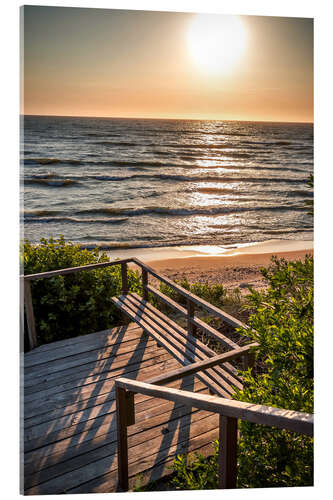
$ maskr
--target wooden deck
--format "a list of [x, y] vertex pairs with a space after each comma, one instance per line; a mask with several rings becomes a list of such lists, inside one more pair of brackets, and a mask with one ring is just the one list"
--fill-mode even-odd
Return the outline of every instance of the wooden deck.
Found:
[[[181, 367], [180, 363], [135, 324], [40, 346], [24, 355], [24, 494], [84, 493], [112, 492], [117, 490], [118, 475], [117, 468], [117, 431], [114, 380], [120, 376], [143, 381]], [[139, 474], [143, 483], [158, 479], [170, 472], [169, 468], [176, 454], [198, 451], [208, 456], [213, 450], [212, 442], [218, 437], [219, 415], [160, 399], [140, 394], [135, 397], [135, 413], [136, 423], [128, 428], [129, 483], [132, 488]], [[207, 386], [195, 376], [191, 375], [167, 385], [171, 387], [209, 394]]]

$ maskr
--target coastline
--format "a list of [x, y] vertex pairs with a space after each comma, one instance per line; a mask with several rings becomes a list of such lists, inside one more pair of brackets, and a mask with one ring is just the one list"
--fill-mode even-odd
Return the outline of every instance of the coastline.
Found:
[[313, 241], [285, 240], [270, 240], [264, 242], [224, 246], [203, 246], [148, 248], [128, 249], [105, 252], [113, 259], [135, 256], [171, 279], [176, 280], [181, 280], [185, 278], [190, 282], [222, 283], [226, 288], [234, 288], [238, 287], [246, 293], [248, 286], [260, 290], [266, 286], [260, 271], [261, 266], [268, 266], [273, 255], [288, 260], [304, 259], [306, 255], [313, 254]]

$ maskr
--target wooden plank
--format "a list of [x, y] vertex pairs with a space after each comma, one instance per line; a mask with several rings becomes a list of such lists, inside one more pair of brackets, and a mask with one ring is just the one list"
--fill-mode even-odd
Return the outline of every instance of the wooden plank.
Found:
[[[109, 344], [106, 338], [103, 343], [103, 338], [97, 340], [93, 338], [86, 342], [80, 342], [77, 346], [74, 345], [40, 353], [36, 356], [30, 356], [24, 359], [24, 366], [26, 374], [29, 370], [28, 369], [38, 365], [42, 365], [50, 363], [52, 361], [65, 361], [70, 357], [77, 356], [77, 358], [85, 356], [88, 353], [102, 349], [112, 348], [116, 349], [118, 346], [123, 345], [127, 342], [135, 342], [142, 337], [133, 332], [128, 333], [124, 332], [118, 339], [113, 338]], [[145, 336], [142, 340], [143, 341], [149, 337]]]
[[[197, 316], [193, 315], [190, 320], [193, 325], [207, 332], [211, 336], [212, 336], [219, 341], [225, 346], [232, 349], [235, 349], [239, 347], [237, 344], [217, 330], [201, 320]], [[187, 317], [187, 310], [181, 306], [161, 292], [150, 286], [149, 291], [157, 296], [161, 300], [181, 314]]]
[[[204, 433], [195, 435], [191, 431], [188, 439], [179, 440], [171, 443], [169, 447], [164, 448], [154, 454], [147, 455], [138, 447], [132, 461], [129, 464], [129, 476], [133, 477], [149, 469], [158, 467], [167, 462], [171, 457], [171, 462], [177, 454], [184, 454], [193, 452], [196, 450], [200, 451], [203, 446], [209, 445], [213, 451], [212, 443], [217, 437], [217, 428]], [[116, 472], [112, 469], [108, 472], [100, 475], [89, 481], [84, 484], [68, 489], [67, 493], [84, 493], [88, 491], [92, 493], [97, 493], [110, 492], [115, 490]], [[131, 457], [134, 450], [131, 449]], [[156, 449], [159, 445], [157, 442]]]
[[145, 354], [156, 351], [162, 353], [164, 351], [157, 347], [156, 341], [145, 334], [145, 338], [149, 339], [144, 345], [139, 338], [128, 341], [132, 344], [124, 342], [122, 348], [119, 347], [116, 358], [112, 351], [107, 355], [101, 359], [92, 359], [82, 363], [67, 367], [63, 366], [60, 370], [47, 373], [42, 373], [39, 375], [35, 372], [29, 379], [30, 373], [29, 369], [25, 375], [25, 394], [31, 394], [35, 392], [39, 392], [43, 389], [74, 380], [79, 380], [85, 376], [96, 376], [107, 370], [111, 370], [115, 367], [123, 365], [123, 360], [134, 358], [140, 356], [142, 350], [145, 351]]
[[[115, 405], [111, 405], [107, 410], [102, 407], [102, 411], [96, 414], [92, 414], [90, 418], [85, 419], [85, 414], [81, 419], [81, 412], [77, 413], [74, 417], [74, 423], [66, 427], [58, 426], [59, 428], [49, 430], [49, 432], [45, 431], [38, 428], [36, 433], [30, 437], [25, 435], [24, 451], [29, 452], [48, 445], [53, 445], [69, 438], [71, 443], [75, 442], [76, 437], [81, 438], [81, 433], [92, 432], [97, 432], [102, 425], [112, 425], [112, 421], [115, 421], [114, 415], [115, 409]], [[174, 404], [162, 399], [154, 398], [150, 398], [146, 396], [138, 395], [136, 398], [136, 414], [144, 409], [147, 420], [156, 413], [151, 413], [154, 409], [159, 413], [161, 413]], [[183, 380], [180, 384], [179, 381], [174, 382], [183, 389], [193, 390], [197, 392], [199, 384], [206, 389], [207, 386], [202, 384], [202, 382], [193, 382], [193, 378], [190, 377], [190, 381]], [[177, 405], [182, 406], [183, 402]]]
[[[117, 453], [117, 425], [113, 430], [102, 437], [102, 435], [99, 440], [95, 439], [70, 449], [61, 454], [53, 455], [47, 461], [43, 456], [39, 463], [37, 459], [37, 453], [34, 454], [35, 462], [25, 465], [25, 489], [30, 488], [44, 482], [49, 481], [65, 473], [67, 473], [80, 467]], [[207, 418], [213, 415], [200, 409], [191, 414], [191, 409], [186, 412], [184, 407], [177, 409], [176, 413], [172, 412], [158, 416], [152, 421], [157, 423], [151, 429], [148, 422], [142, 421], [139, 425], [135, 425], [136, 432], [133, 431], [134, 426], [127, 427], [128, 449], [140, 445], [145, 444], [149, 441], [170, 433], [175, 433], [179, 427], [192, 425], [200, 420], [204, 426], [207, 422]], [[165, 417], [170, 414], [170, 421]]]
[[237, 474], [237, 419], [220, 415], [219, 424], [219, 453], [218, 458], [219, 480], [219, 488], [224, 489], [232, 489], [236, 488]]
[[[73, 428], [73, 430], [79, 432], [81, 428], [81, 424], [90, 420], [96, 419], [107, 414], [114, 412], [115, 387], [112, 391], [98, 398], [90, 408], [88, 402], [85, 407], [78, 405], [71, 405], [63, 411], [46, 413], [29, 419], [25, 422], [24, 439], [26, 446], [29, 441], [34, 441], [43, 436], [47, 438], [51, 433], [57, 442], [61, 437], [66, 428]], [[147, 395], [139, 395], [137, 399], [138, 404], [142, 401], [150, 399]], [[182, 386], [182, 382], [176, 381], [171, 385], [179, 383], [178, 386]], [[183, 383], [188, 386], [188, 380]], [[63, 414], [67, 412], [69, 414]]]
[[152, 268], [136, 258], [133, 258], [132, 261], [142, 268], [149, 272], [154, 277], [165, 283], [175, 290], [183, 296], [188, 299], [190, 299], [200, 307], [202, 307], [216, 316], [222, 319], [232, 326], [236, 327], [249, 328], [244, 323], [233, 317], [215, 306], [200, 298], [190, 292], [163, 275], [158, 273]]
[[[32, 472], [55, 464], [72, 457], [77, 454], [77, 449], [81, 449], [85, 446], [84, 451], [88, 451], [100, 445], [107, 444], [108, 440], [113, 438], [116, 439], [116, 422], [110, 413], [103, 422], [99, 419], [101, 421], [98, 427], [93, 427], [74, 435], [65, 438], [59, 441], [44, 445], [25, 453], [24, 458], [27, 474]], [[145, 399], [142, 405], [136, 401], [136, 423], [129, 428], [129, 435], [138, 436], [143, 429], [150, 429], [167, 424], [181, 416], [199, 412], [200, 411], [181, 404], [174, 404], [167, 401], [160, 401], [150, 397], [150, 400]], [[194, 392], [207, 392], [208, 390], [201, 381], [197, 381], [191, 386]], [[185, 387], [190, 387], [190, 382], [188, 382]], [[210, 413], [199, 410], [205, 414]]]
[[196, 326], [203, 330], [221, 343], [226, 347], [232, 349], [236, 349], [240, 346], [234, 342], [230, 339], [217, 330], [201, 320], [197, 317], [192, 318], [192, 323]]
[[[85, 391], [80, 391], [79, 396], [74, 395], [74, 399], [70, 394], [64, 399], [60, 400], [56, 400], [55, 404], [50, 405], [46, 405], [44, 409], [40, 405], [36, 408], [32, 407], [29, 412], [25, 412], [25, 427], [27, 431], [33, 426], [39, 425], [45, 422], [52, 421], [55, 419], [64, 417], [87, 409], [106, 404], [115, 397], [115, 392], [114, 388], [115, 380], [113, 379], [104, 384], [97, 384]], [[161, 371], [158, 366], [153, 367], [149, 367], [149, 371], [144, 374], [145, 377], [152, 377]], [[129, 378], [142, 377], [139, 371], [132, 372], [124, 375]], [[173, 370], [179, 364], [174, 360], [170, 360], [166, 368]]]
[[93, 337], [86, 340], [86, 342], [81, 342], [75, 345], [65, 346], [61, 348], [40, 352], [33, 355], [35, 351], [32, 351], [30, 356], [25, 356], [24, 365], [25, 369], [38, 365], [42, 365], [51, 361], [60, 360], [76, 355], [81, 355], [88, 352], [102, 348], [105, 348], [122, 344], [130, 340], [136, 340], [138, 337], [137, 333], [132, 331], [128, 332], [124, 329], [117, 338], [110, 338], [110, 342], [107, 337], [101, 337], [97, 339]]
[[[192, 343], [198, 346], [198, 348], [208, 356], [215, 356], [217, 353], [204, 344], [197, 338], [187, 334], [188, 333], [175, 322], [168, 318], [168, 324], [174, 329], [180, 333], [185, 339], [189, 338]], [[226, 369], [232, 377], [232, 383], [237, 387], [241, 389], [242, 385], [241, 379], [237, 375], [237, 370], [229, 363], [225, 363], [222, 371], [218, 367], [214, 369], [222, 376], [224, 376], [225, 372]], [[165, 315], [155, 308], [148, 302], [146, 302], [146, 307], [149, 309], [154, 310], [155, 314], [161, 318], [161, 319], [165, 318]], [[232, 343], [230, 347], [234, 349], [235, 345], [239, 347], [237, 344]], [[183, 312], [185, 316], [187, 313], [185, 308], [181, 308]], [[226, 337], [225, 338], [226, 342], [227, 341], [231, 340]], [[136, 296], [136, 294], [131, 294], [131, 296]], [[161, 296], [165, 294], [160, 293]], [[195, 317], [194, 317], [194, 319], [200, 319]], [[217, 330], [214, 332], [219, 333]], [[203, 325], [207, 325], [204, 322]]]
[[[37, 450], [25, 454], [24, 461], [24, 473], [26, 478], [30, 477], [37, 472], [39, 474], [43, 469], [48, 469], [47, 478], [51, 478], [50, 468], [58, 468], [60, 463], [66, 462], [68, 466], [68, 461], [82, 454], [87, 453], [93, 454], [97, 449], [104, 448], [108, 445], [116, 442], [117, 438], [116, 422], [113, 421], [113, 425], [104, 425], [100, 427], [93, 433], [89, 432], [80, 434], [80, 441], [73, 444], [69, 439], [61, 441], [51, 446], [46, 446]], [[153, 408], [157, 414], [152, 416], [148, 419], [145, 418], [145, 411], [136, 412], [136, 423], [128, 428], [128, 436], [130, 445], [133, 446], [146, 441], [146, 433], [143, 431], [149, 431], [151, 436], [155, 437], [166, 431], [174, 431], [180, 423], [179, 420], [189, 419], [193, 422], [212, 414], [209, 412], [190, 408], [182, 405], [171, 408], [170, 404], [166, 411], [162, 413], [158, 412], [158, 407]], [[40, 482], [41, 476], [39, 476], [37, 482], [33, 482], [29, 478], [29, 487]], [[70, 469], [66, 466], [66, 470]]]
[[[129, 463], [131, 464], [139, 462], [144, 463], [148, 460], [149, 464], [158, 459], [158, 462], [163, 461], [172, 454], [174, 456], [178, 450], [185, 453], [189, 441], [195, 441], [198, 436], [200, 441], [207, 443], [207, 439], [217, 435], [217, 416], [213, 415], [206, 418], [207, 422], [205, 426], [208, 432], [202, 432], [203, 426], [201, 420], [193, 425], [188, 424], [181, 429], [177, 428], [176, 432], [165, 435], [160, 435], [153, 439], [149, 440], [149, 447], [146, 442], [131, 447], [129, 454]], [[61, 475], [32, 488], [26, 490], [26, 494], [44, 494], [51, 493], [55, 494], [68, 491], [72, 488], [79, 486], [83, 483], [97, 478], [116, 470], [118, 466], [117, 462], [117, 458], [114, 454], [101, 459], [81, 466], [67, 473]]]
[[147, 287], [149, 292], [153, 294], [170, 307], [172, 308], [178, 313], [184, 316], [185, 318], [187, 315], [187, 310], [172, 299], [166, 295], [161, 292], [161, 291], [150, 285]]
[[32, 359], [43, 356], [44, 353], [51, 351], [58, 351], [60, 352], [65, 349], [77, 346], [80, 348], [85, 344], [89, 345], [93, 343], [97, 345], [113, 345], [114, 343], [118, 343], [124, 339], [137, 337], [144, 331], [135, 323], [131, 323], [128, 325], [123, 325], [93, 333], [89, 333], [68, 339], [60, 340], [46, 344], [42, 344], [32, 351], [27, 352], [23, 355], [25, 359]]
[[86, 386], [82, 386], [81, 390], [75, 391], [67, 391], [49, 399], [43, 404], [41, 399], [33, 402], [24, 408], [24, 415], [26, 427], [48, 421], [61, 415], [62, 416], [100, 404], [105, 403], [112, 397], [114, 388], [114, 382], [117, 377], [122, 376], [143, 380], [146, 378], [150, 378], [167, 370], [173, 370], [179, 366], [177, 361], [169, 358], [167, 362], [163, 362], [149, 366], [141, 370], [140, 366], [135, 370], [122, 370], [107, 380]]
[[147, 376], [148, 370], [153, 366], [164, 373], [169, 367], [171, 362], [175, 361], [166, 351], [161, 354], [159, 349], [157, 353], [152, 349], [150, 353], [135, 357], [135, 359], [128, 357], [128, 360], [124, 360], [121, 364], [117, 363], [117, 367], [111, 366], [110, 370], [106, 366], [106, 371], [98, 374], [98, 377], [95, 375], [85, 377], [84, 375], [80, 379], [55, 385], [32, 394], [26, 395], [24, 399], [25, 411], [34, 408], [40, 404], [46, 405], [50, 402], [63, 400], [67, 394], [73, 398], [73, 393], [78, 400], [81, 396], [81, 391], [85, 393], [91, 387], [108, 382], [108, 381], [117, 377], [128, 373], [139, 372], [140, 375]]
[[30, 349], [34, 349], [37, 345], [37, 336], [36, 331], [34, 314], [33, 307], [31, 291], [31, 286], [30, 282], [25, 280], [24, 283], [24, 298], [26, 315], [28, 330], [28, 336]]
[[[157, 324], [152, 324], [150, 318], [148, 317], [133, 304], [128, 300], [129, 296], [121, 296], [119, 299], [115, 297], [111, 298], [118, 307], [122, 307], [125, 312], [130, 316], [132, 320], [137, 321], [141, 327], [154, 337], [156, 341], [163, 345], [180, 363], [186, 365], [194, 361], [198, 361], [200, 359], [195, 355], [186, 347], [174, 338], [172, 340], [172, 344], [170, 343], [168, 333]], [[230, 397], [230, 393], [226, 392], [225, 388], [217, 384], [209, 377], [205, 374], [198, 374], [197, 377], [202, 379], [215, 393], [226, 397]]]
[[235, 359], [241, 356], [250, 349], [259, 346], [258, 342], [249, 345], [230, 352], [224, 353], [211, 358], [206, 359], [181, 368], [172, 372], [170, 372], [166, 375], [161, 375], [157, 377], [152, 379], [146, 380], [146, 383], [153, 384], [161, 385], [178, 379], [184, 376], [189, 375], [196, 373], [201, 370], [203, 370], [224, 362], [227, 360]]
[[[127, 303], [131, 301], [135, 308], [138, 308], [142, 313], [142, 319], [146, 319], [147, 314], [147, 322], [149, 322], [154, 329], [156, 324], [156, 326], [160, 327], [171, 336], [175, 340], [171, 340], [176, 348], [181, 352], [185, 349], [185, 352], [189, 354], [187, 357], [194, 362], [207, 357], [203, 344], [199, 345], [199, 341], [177, 325], [150, 304], [141, 300], [139, 296], [132, 294], [127, 296]], [[243, 386], [238, 381], [228, 374], [227, 375], [220, 366], [220, 370], [212, 369], [214, 370], [208, 369], [206, 375], [222, 388], [228, 391], [229, 395], [234, 394], [234, 389], [231, 384], [233, 383], [240, 388]], [[168, 335], [167, 340], [170, 338]]]
[[133, 259], [121, 259], [102, 263], [91, 264], [75, 267], [56, 270], [33, 274], [23, 276], [25, 281], [47, 278], [55, 277], [56, 276], [69, 274], [77, 272], [86, 271], [97, 269], [101, 269], [103, 268], [130, 262]]
[[65, 358], [48, 362], [41, 365], [26, 368], [24, 376], [27, 381], [32, 379], [36, 376], [45, 376], [68, 369], [81, 366], [88, 363], [100, 361], [107, 358], [112, 358], [121, 354], [131, 352], [133, 351], [133, 346], [136, 345], [140, 348], [146, 347], [149, 343], [150, 339], [146, 337], [141, 339], [118, 344], [120, 345], [109, 346], [104, 348], [102, 347], [88, 351], [82, 354], [74, 354]]
[[313, 415], [307, 413], [299, 412], [250, 403], [241, 402], [213, 396], [204, 396], [186, 391], [182, 391], [167, 387], [161, 387], [127, 379], [121, 378], [116, 380], [116, 385], [132, 391], [157, 397], [165, 398], [175, 402], [181, 401], [186, 404], [199, 408], [217, 412], [227, 417], [237, 418], [258, 424], [271, 426], [308, 435], [313, 435]]

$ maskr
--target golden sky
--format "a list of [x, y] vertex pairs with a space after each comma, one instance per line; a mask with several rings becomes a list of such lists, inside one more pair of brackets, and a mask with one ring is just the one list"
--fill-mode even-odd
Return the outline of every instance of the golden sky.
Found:
[[21, 113], [43, 115], [161, 118], [214, 119], [313, 122], [313, 19], [246, 16], [234, 16], [136, 11], [27, 6], [22, 9], [23, 34], [22, 73], [24, 80]]

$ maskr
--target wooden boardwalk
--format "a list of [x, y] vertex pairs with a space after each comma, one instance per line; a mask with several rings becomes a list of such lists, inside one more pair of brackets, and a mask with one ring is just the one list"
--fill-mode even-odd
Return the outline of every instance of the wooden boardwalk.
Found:
[[[114, 380], [120, 376], [145, 381], [183, 366], [152, 338], [147, 336], [135, 323], [105, 331], [40, 346], [24, 355], [24, 494], [84, 493], [112, 492], [117, 490], [118, 475], [117, 468], [117, 430]], [[140, 474], [141, 483], [158, 479], [169, 473], [169, 468], [176, 454], [198, 451], [208, 456], [213, 450], [212, 442], [218, 438], [219, 415], [203, 410], [194, 409], [169, 401], [139, 394], [135, 398], [135, 413], [136, 423], [128, 428], [129, 485], [131, 489]], [[207, 386], [195, 376], [191, 375], [167, 385], [170, 387], [209, 394]]]

